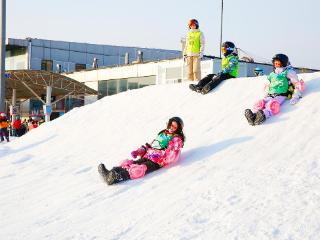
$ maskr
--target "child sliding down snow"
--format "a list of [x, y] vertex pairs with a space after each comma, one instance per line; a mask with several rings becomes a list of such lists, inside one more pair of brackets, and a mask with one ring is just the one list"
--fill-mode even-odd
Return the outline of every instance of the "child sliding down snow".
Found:
[[198, 82], [197, 84], [190, 84], [189, 87], [192, 91], [194, 91], [198, 92], [202, 94], [206, 94], [216, 87], [223, 81], [227, 79], [234, 78], [238, 77], [238, 67], [239, 69], [238, 62], [238, 55], [237, 50], [234, 43], [227, 41], [222, 44], [222, 46], [221, 50], [224, 56], [224, 57], [221, 62], [222, 71], [217, 74], [209, 74]]
[[[245, 116], [247, 120], [250, 125], [258, 125], [264, 122], [268, 118], [279, 113], [280, 111], [280, 105], [284, 103], [287, 98], [291, 98], [290, 100], [290, 104], [296, 104], [299, 100], [304, 90], [304, 84], [303, 80], [299, 80], [297, 75], [293, 68], [289, 64], [289, 60], [287, 56], [283, 54], [277, 54], [272, 58], [272, 62], [274, 67], [274, 71], [268, 75], [269, 84], [267, 87], [267, 95], [262, 99], [255, 103], [253, 111], [249, 109], [245, 109]], [[292, 90], [289, 88], [293, 87]]]
[[114, 167], [110, 170], [105, 168], [104, 164], [100, 164], [98, 167], [98, 171], [106, 183], [110, 185], [123, 181], [140, 178], [149, 173], [159, 169], [162, 167], [175, 162], [180, 158], [180, 150], [183, 146], [185, 138], [183, 131], [183, 122], [181, 118], [177, 117], [174, 117], [168, 120], [167, 128], [158, 133], [157, 137], [153, 140], [151, 144], [147, 144], [130, 153], [134, 159], [139, 158], [138, 160], [125, 160], [118, 167]]

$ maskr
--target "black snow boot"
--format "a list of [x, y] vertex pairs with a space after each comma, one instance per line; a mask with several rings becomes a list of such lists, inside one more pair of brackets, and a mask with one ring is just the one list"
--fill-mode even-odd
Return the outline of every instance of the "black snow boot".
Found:
[[130, 175], [128, 171], [125, 169], [121, 167], [114, 167], [109, 173], [107, 180], [107, 184], [110, 185], [124, 181], [128, 180], [130, 179]]
[[195, 84], [190, 84], [189, 87], [192, 91], [200, 92], [201, 91], [201, 87]]
[[265, 121], [266, 120], [266, 116], [264, 114], [262, 110], [259, 110], [256, 114], [255, 120], [254, 121], [254, 125], [259, 125]]
[[205, 95], [206, 94], [212, 90], [211, 82], [207, 84], [202, 88], [201, 93], [201, 94]]
[[108, 185], [111, 185], [115, 183], [120, 182], [118, 181], [117, 180], [116, 172], [112, 170], [110, 171], [109, 171], [108, 175], [105, 181]]
[[246, 109], [245, 112], [245, 114], [244, 114], [249, 124], [253, 126], [254, 125], [255, 117], [256, 119], [256, 114], [251, 111], [250, 109]]
[[106, 169], [104, 164], [99, 164], [98, 167], [98, 171], [100, 175], [103, 179], [106, 183], [107, 182], [108, 176], [110, 172], [108, 169]]
[[98, 170], [104, 181], [109, 185], [110, 185], [124, 181], [125, 181], [131, 178], [130, 177], [129, 173], [126, 169], [119, 167], [114, 167], [111, 171], [107, 170], [103, 164], [101, 164], [98, 166]]

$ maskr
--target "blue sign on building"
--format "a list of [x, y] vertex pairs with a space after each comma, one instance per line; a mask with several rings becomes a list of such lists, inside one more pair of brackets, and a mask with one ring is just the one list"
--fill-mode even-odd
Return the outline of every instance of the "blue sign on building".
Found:
[[5, 78], [11, 78], [11, 73], [5, 73]]
[[50, 105], [43, 105], [44, 113], [46, 115], [50, 115], [52, 112], [52, 106]]

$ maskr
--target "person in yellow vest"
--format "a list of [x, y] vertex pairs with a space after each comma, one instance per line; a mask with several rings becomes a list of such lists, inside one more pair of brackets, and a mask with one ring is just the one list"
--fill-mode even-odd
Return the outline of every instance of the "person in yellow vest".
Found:
[[221, 50], [224, 56], [221, 61], [221, 65], [222, 69], [218, 74], [209, 74], [198, 82], [198, 84], [190, 84], [189, 87], [192, 91], [194, 91], [198, 92], [202, 94], [206, 94], [216, 87], [223, 81], [227, 79], [234, 78], [238, 77], [238, 69], [239, 65], [238, 60], [238, 55], [237, 50], [234, 43], [227, 41], [222, 44], [222, 46]]
[[188, 79], [194, 81], [192, 80], [197, 80], [197, 81], [201, 79], [201, 71], [200, 62], [203, 55], [205, 44], [205, 40], [204, 35], [200, 30], [198, 21], [195, 19], [191, 19], [188, 24], [189, 30], [188, 35], [187, 33], [186, 44], [184, 50], [184, 58], [186, 59], [188, 68]]

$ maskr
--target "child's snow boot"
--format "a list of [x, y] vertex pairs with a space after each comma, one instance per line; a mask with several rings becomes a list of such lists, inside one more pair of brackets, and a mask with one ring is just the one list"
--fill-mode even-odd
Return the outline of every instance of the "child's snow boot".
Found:
[[190, 84], [189, 87], [192, 91], [200, 92], [201, 91], [201, 87], [195, 84]]
[[251, 109], [246, 109], [245, 112], [245, 116], [249, 124], [253, 126], [254, 125], [255, 117], [256, 119], [256, 114], [251, 111]]
[[204, 86], [201, 91], [201, 94], [205, 95], [206, 94], [212, 90], [212, 82], [210, 82]]
[[112, 185], [112, 184], [116, 183], [117, 175], [116, 177], [116, 172], [112, 170], [108, 173], [106, 180], [105, 180], [108, 185]]
[[104, 179], [107, 184], [110, 185], [124, 181], [125, 181], [131, 178], [130, 177], [129, 172], [125, 169], [121, 167], [114, 167], [112, 170], [108, 171], [108, 173]]
[[256, 114], [255, 120], [254, 121], [254, 125], [259, 125], [265, 121], [266, 119], [266, 117], [263, 111], [261, 110], [259, 110]]
[[104, 164], [99, 164], [98, 169], [98, 171], [100, 175], [103, 179], [106, 183], [107, 182], [108, 176], [110, 172], [109, 170], [105, 168]]

